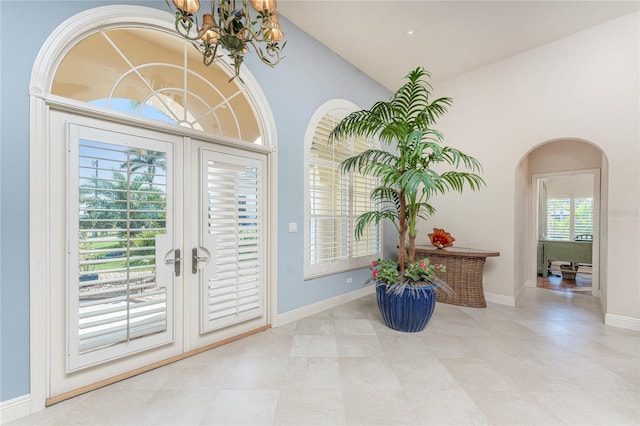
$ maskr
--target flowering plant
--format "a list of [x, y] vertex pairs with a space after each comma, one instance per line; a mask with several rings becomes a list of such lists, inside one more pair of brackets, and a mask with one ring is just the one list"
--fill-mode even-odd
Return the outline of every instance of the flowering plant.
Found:
[[442, 264], [434, 264], [427, 258], [417, 260], [407, 265], [402, 272], [397, 261], [386, 259], [380, 259], [373, 261], [371, 265], [372, 275], [371, 280], [381, 283], [392, 285], [399, 284], [403, 285], [430, 284], [440, 287], [446, 285], [439, 277], [438, 274], [446, 271], [446, 266]]

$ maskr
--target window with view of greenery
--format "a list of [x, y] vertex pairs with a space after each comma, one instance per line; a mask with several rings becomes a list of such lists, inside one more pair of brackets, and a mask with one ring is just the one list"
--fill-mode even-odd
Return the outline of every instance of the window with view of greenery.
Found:
[[547, 199], [547, 239], [572, 241], [579, 235], [593, 235], [593, 198], [579, 198], [567, 197], [567, 198]]
[[78, 349], [81, 354], [109, 347], [115, 344], [166, 330], [166, 289], [158, 283], [156, 265], [156, 238], [166, 233], [167, 195], [166, 152], [129, 147], [89, 140], [79, 140], [78, 189], [78, 301]]

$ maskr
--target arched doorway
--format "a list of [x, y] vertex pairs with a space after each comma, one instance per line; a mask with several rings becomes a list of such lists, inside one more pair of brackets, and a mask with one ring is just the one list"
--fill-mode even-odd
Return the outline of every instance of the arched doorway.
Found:
[[[521, 177], [519, 190], [525, 195], [520, 196], [516, 210], [527, 214], [523, 217], [516, 218], [516, 228], [527, 240], [526, 245], [520, 245], [522, 251], [516, 254], [516, 258], [526, 266], [526, 281], [528, 287], [535, 287], [541, 274], [546, 277], [544, 264], [549, 257], [558, 257], [556, 245], [562, 246], [559, 250], [565, 250], [560, 257], [568, 257], [566, 263], [578, 266], [580, 260], [591, 264], [592, 278], [591, 295], [598, 296], [601, 290], [602, 262], [606, 257], [606, 243], [602, 237], [606, 232], [606, 222], [600, 220], [600, 212], [605, 208], [606, 198], [607, 160], [603, 151], [593, 144], [583, 140], [566, 138], [548, 141], [539, 145], [527, 153], [520, 162], [517, 170]], [[586, 182], [589, 190], [568, 189], [556, 190], [551, 202], [559, 205], [551, 211], [546, 204], [547, 197], [544, 193], [542, 181], [547, 183], [554, 181], [557, 187], [570, 183], [575, 186], [577, 182]], [[588, 222], [584, 210], [587, 203], [592, 211], [592, 222]], [[589, 234], [591, 241], [580, 245], [575, 239], [582, 239], [584, 234]], [[588, 250], [590, 257], [585, 259], [583, 252]], [[589, 226], [590, 231], [580, 230]], [[552, 217], [551, 223], [547, 223], [548, 217]], [[583, 221], [578, 211], [584, 214]], [[565, 194], [557, 197], [558, 193]], [[559, 220], [557, 214], [562, 216]]]
[[274, 120], [265, 97], [246, 67], [241, 72], [242, 80], [229, 81], [233, 69], [224, 61], [205, 68], [193, 47], [172, 32], [173, 18], [166, 12], [135, 6], [108, 6], [85, 11], [60, 25], [43, 45], [33, 69], [30, 92], [32, 96], [31, 143], [30, 230], [31, 272], [31, 383], [32, 411], [91, 389], [266, 328], [270, 322], [275, 267], [268, 253], [274, 251], [271, 193], [277, 182], [269, 175], [276, 165]]

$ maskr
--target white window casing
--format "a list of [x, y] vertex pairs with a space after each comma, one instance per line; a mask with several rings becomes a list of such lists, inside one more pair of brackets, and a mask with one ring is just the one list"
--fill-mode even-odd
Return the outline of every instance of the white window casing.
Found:
[[356, 105], [344, 100], [332, 100], [322, 105], [310, 120], [305, 137], [305, 279], [366, 267], [381, 254], [382, 240], [381, 224], [369, 226], [359, 240], [355, 240], [354, 231], [357, 217], [361, 214], [376, 208], [369, 195], [376, 184], [375, 178], [361, 175], [355, 172], [344, 174], [340, 172], [339, 166], [342, 161], [369, 148], [378, 148], [380, 143], [362, 138], [352, 138], [347, 141], [328, 142], [329, 134], [338, 122], [348, 114], [359, 109]]

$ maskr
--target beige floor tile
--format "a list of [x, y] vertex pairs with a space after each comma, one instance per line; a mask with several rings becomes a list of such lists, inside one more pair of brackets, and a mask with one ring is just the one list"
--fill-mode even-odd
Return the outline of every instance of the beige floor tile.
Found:
[[14, 421], [11, 425], [301, 425], [529, 425], [640, 425], [640, 332], [605, 326], [598, 298], [538, 289], [526, 289], [516, 308], [489, 303], [486, 308], [470, 308], [438, 303], [433, 317], [423, 332], [405, 333], [388, 328], [381, 319], [374, 294], [300, 320], [240, 340], [62, 402], [31, 416]]
[[352, 389], [344, 391], [344, 399], [346, 419], [346, 425], [418, 425], [417, 411], [413, 402], [409, 399], [404, 391], [389, 390], [381, 391], [364, 387], [360, 389]]
[[337, 357], [337, 350], [336, 337], [333, 335], [296, 335], [294, 338], [292, 347], [290, 352], [290, 356], [297, 357]]
[[[570, 393], [564, 392], [531, 392], [534, 398], [556, 417], [562, 420], [567, 425], [636, 425], [640, 424], [636, 408], [638, 400], [638, 392], [626, 394], [630, 396], [622, 403], [618, 400], [623, 393], [617, 392], [603, 392], [575, 391]], [[636, 404], [633, 404], [634, 395]]]
[[380, 357], [384, 355], [380, 341], [377, 335], [338, 335], [336, 337], [337, 351], [338, 357]]
[[287, 371], [282, 386], [283, 389], [290, 390], [298, 389], [305, 390], [330, 390], [341, 389], [340, 373], [340, 369], [337, 357], [328, 357], [324, 358], [320, 357], [309, 358], [303, 357], [291, 357], [287, 366]]
[[246, 425], [248, 426], [273, 424], [278, 403], [280, 391], [258, 390], [223, 390], [218, 392], [205, 413], [201, 422], [202, 425]]
[[318, 425], [333, 425], [338, 426], [346, 424], [346, 420], [343, 399], [343, 395], [341, 390], [316, 390], [306, 389], [304, 390], [283, 390], [280, 395], [278, 406], [275, 416], [274, 424], [277, 425], [305, 426]]
[[414, 391], [407, 391], [408, 396], [413, 400], [417, 408], [417, 420], [419, 425], [490, 425], [485, 415], [476, 405], [466, 392], [462, 390], [441, 390], [439, 391], [428, 391], [424, 392]]
[[558, 418], [541, 403], [527, 393], [517, 392], [510, 392], [472, 391], [470, 396], [476, 405], [484, 414], [491, 425], [504, 425], [508, 426], [517, 425], [530, 425], [534, 426], [541, 425], [549, 426], [554, 425], [563, 425], [563, 421]]
[[365, 389], [383, 392], [390, 391], [401, 391], [402, 387], [391, 365], [390, 360], [381, 357], [377, 358], [339, 358], [340, 373], [343, 390], [351, 390], [355, 391]]

